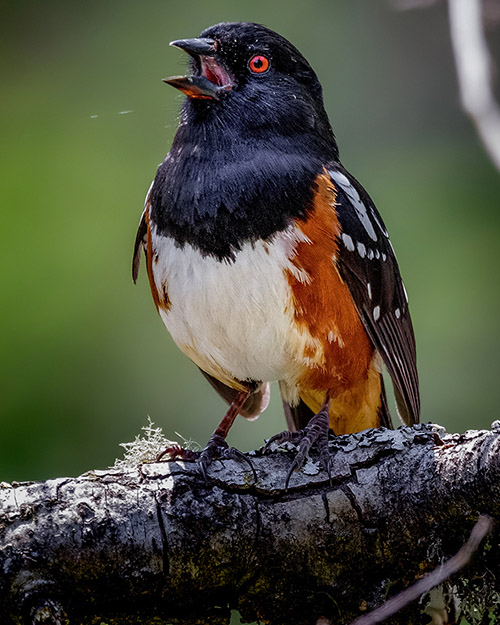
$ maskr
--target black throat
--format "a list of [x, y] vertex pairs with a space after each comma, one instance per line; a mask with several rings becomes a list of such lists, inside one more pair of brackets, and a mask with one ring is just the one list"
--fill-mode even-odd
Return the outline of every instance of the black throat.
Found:
[[204, 253], [221, 259], [232, 259], [245, 242], [269, 239], [273, 234], [286, 228], [293, 219], [303, 217], [309, 208], [315, 188], [315, 179], [328, 162], [337, 158], [337, 150], [334, 138], [325, 115], [326, 128], [286, 128], [270, 119], [258, 127], [249, 126], [248, 121], [240, 117], [246, 113], [230, 107], [221, 113], [220, 104], [187, 100], [183, 108], [180, 125], [169, 153], [158, 169], [150, 194], [151, 218], [159, 234], [172, 237], [180, 247], [189, 244]]

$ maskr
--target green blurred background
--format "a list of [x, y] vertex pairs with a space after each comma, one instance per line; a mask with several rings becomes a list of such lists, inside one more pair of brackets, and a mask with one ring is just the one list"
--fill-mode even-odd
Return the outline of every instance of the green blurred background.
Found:
[[[1, 267], [0, 480], [42, 479], [109, 465], [122, 453], [118, 443], [132, 440], [150, 416], [172, 438], [177, 431], [204, 444], [225, 408], [197, 370], [174, 346], [153, 307], [144, 271], [135, 287], [130, 276], [132, 247], [145, 193], [172, 140], [182, 96], [161, 82], [161, 77], [182, 72], [186, 62], [181, 52], [168, 47], [169, 40], [197, 35], [204, 27], [223, 20], [261, 21], [292, 40], [314, 66], [324, 86], [326, 106], [340, 145], [343, 162], [371, 193], [388, 226], [408, 289], [418, 344], [424, 420], [438, 421], [452, 431], [484, 427], [500, 416], [498, 311], [499, 301], [500, 177], [486, 157], [469, 122], [460, 111], [444, 3], [427, 10], [399, 12], [386, 0], [195, 1], [57, 0], [2, 1], [0, 136]], [[238, 420], [229, 441], [243, 449], [253, 448], [285, 425], [277, 400], [256, 423]], [[494, 57], [500, 58], [499, 30], [489, 33]]]

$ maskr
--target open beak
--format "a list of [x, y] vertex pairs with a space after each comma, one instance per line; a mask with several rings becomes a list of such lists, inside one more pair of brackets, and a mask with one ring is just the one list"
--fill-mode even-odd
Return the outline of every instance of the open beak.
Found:
[[232, 78], [222, 65], [217, 62], [214, 58], [217, 52], [217, 45], [214, 39], [202, 38], [173, 40], [169, 45], [182, 49], [195, 59], [196, 65], [199, 69], [199, 73], [191, 76], [175, 76], [163, 79], [165, 83], [177, 88], [191, 98], [204, 99], [218, 99], [222, 93], [232, 89], [233, 85]]
[[183, 50], [192, 56], [196, 57], [201, 55], [210, 56], [215, 56], [216, 52], [216, 44], [215, 40], [207, 38], [195, 38], [191, 39], [181, 39], [172, 41], [169, 45]]

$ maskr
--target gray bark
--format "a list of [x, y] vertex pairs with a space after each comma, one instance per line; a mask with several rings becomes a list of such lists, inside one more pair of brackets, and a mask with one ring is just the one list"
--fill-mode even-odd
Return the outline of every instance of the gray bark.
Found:
[[[129, 470], [91, 471], [79, 477], [0, 486], [0, 624], [41, 623], [137, 623], [228, 624], [230, 608], [239, 610], [243, 620], [282, 625], [308, 625], [318, 622], [349, 623], [364, 611], [383, 602], [458, 551], [481, 512], [500, 519], [500, 426], [496, 421], [492, 430], [438, 436], [432, 426], [373, 431], [332, 439], [331, 450], [335, 455], [332, 483], [312, 459], [301, 472], [293, 475], [287, 492], [283, 486], [292, 455], [282, 448], [266, 456], [252, 455], [258, 478], [256, 483], [245, 463], [234, 461], [215, 462], [209, 469], [209, 482], [205, 484], [193, 462], [148, 463]], [[462, 599], [461, 611], [484, 618], [500, 599], [500, 547], [497, 533], [492, 533], [471, 564], [446, 586]], [[425, 623], [431, 620], [420, 615], [424, 601], [407, 608], [390, 623]]]

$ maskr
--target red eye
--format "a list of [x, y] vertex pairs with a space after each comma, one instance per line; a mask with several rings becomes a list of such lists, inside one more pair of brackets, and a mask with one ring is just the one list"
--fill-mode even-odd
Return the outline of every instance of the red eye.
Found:
[[250, 59], [248, 66], [250, 70], [254, 73], [265, 73], [268, 69], [270, 64], [269, 59], [262, 55], [256, 55]]

